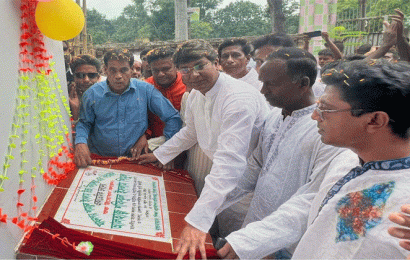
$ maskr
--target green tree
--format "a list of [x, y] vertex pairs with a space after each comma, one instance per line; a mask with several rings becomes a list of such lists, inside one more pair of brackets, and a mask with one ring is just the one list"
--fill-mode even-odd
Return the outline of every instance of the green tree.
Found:
[[207, 22], [197, 21], [195, 21], [190, 23], [190, 38], [193, 39], [206, 39], [210, 37], [211, 33], [213, 30], [211, 24]]
[[118, 42], [131, 42], [140, 37], [141, 30], [144, 28], [144, 37], [148, 36], [147, 35], [147, 31], [146, 26], [150, 24], [150, 18], [147, 11], [143, 0], [134, 0], [134, 3], [125, 7], [120, 17], [119, 17], [112, 22], [115, 28], [115, 32], [113, 36], [114, 40]]
[[151, 35], [150, 40], [169, 40], [175, 38], [175, 10], [174, 1], [166, 0], [156, 0], [152, 1], [151, 14], [150, 20], [151, 24]]
[[115, 29], [113, 25], [110, 20], [106, 19], [106, 16], [100, 13], [97, 10], [93, 9], [91, 10], [87, 10], [87, 31], [92, 37], [94, 45], [95, 44], [101, 44], [106, 42], [111, 39], [110, 38], [110, 34], [111, 36], [115, 31]]
[[192, 7], [199, 7], [200, 9], [200, 19], [205, 21], [209, 22], [211, 18], [210, 12], [214, 11], [222, 2], [222, 0], [191, 0], [187, 2], [189, 2], [189, 6]]
[[240, 0], [230, 4], [224, 8], [216, 11], [212, 18], [213, 18], [211, 23], [213, 30], [211, 37], [219, 38], [232, 37], [251, 36], [267, 34], [271, 31], [270, 21], [268, 13], [260, 6], [249, 1]]
[[285, 23], [285, 32], [288, 34], [296, 34], [298, 33], [299, 25], [299, 15], [300, 1], [292, 0], [284, 0], [284, 5], [283, 12], [286, 18]]

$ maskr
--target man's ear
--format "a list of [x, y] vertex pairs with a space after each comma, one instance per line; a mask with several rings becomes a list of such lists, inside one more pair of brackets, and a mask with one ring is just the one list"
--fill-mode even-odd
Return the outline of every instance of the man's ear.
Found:
[[390, 118], [386, 112], [381, 111], [377, 111], [368, 114], [369, 117], [368, 122], [368, 129], [369, 133], [374, 133], [381, 130], [383, 128], [388, 126], [390, 119]]
[[305, 76], [300, 79], [301, 83], [301, 88], [310, 88], [310, 81], [309, 77]]
[[246, 64], [248, 64], [250, 60], [251, 56], [252, 55], [247, 55], [245, 56], [246, 58]]

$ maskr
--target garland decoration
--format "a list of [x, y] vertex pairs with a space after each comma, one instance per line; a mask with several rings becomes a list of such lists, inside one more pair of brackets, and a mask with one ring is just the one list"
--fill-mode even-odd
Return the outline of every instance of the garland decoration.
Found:
[[[35, 12], [38, 0], [21, 0], [21, 28], [19, 62], [19, 74], [14, 111], [8, 145], [0, 177], [0, 194], [5, 191], [5, 182], [9, 179], [9, 175], [15, 173], [9, 171], [11, 166], [18, 168], [16, 172], [19, 176], [19, 185], [16, 204], [18, 216], [13, 218], [9, 217], [0, 210], [0, 223], [5, 223], [9, 220], [25, 231], [29, 231], [32, 227], [28, 223], [36, 220], [37, 200], [35, 193], [35, 180], [38, 172], [49, 185], [56, 185], [67, 176], [68, 172], [76, 168], [72, 160], [73, 156], [68, 147], [72, 148], [69, 136], [69, 130], [65, 123], [62, 113], [66, 113], [71, 116], [67, 99], [64, 95], [59, 79], [54, 67], [55, 63], [47, 52], [42, 34], [35, 23]], [[25, 180], [31, 178], [30, 195], [30, 201], [25, 204], [21, 201], [21, 195], [27, 191], [24, 185]], [[43, 163], [48, 161], [47, 166]], [[20, 158], [19, 162], [16, 158]]]

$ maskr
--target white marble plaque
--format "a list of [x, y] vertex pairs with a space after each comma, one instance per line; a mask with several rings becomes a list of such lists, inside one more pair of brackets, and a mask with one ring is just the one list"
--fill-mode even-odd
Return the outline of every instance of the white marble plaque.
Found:
[[60, 207], [55, 215], [55, 219], [70, 228], [116, 235], [133, 237], [171, 243], [172, 240], [171, 235], [169, 217], [163, 178], [158, 176], [122, 171], [96, 167], [88, 167], [79, 170]]

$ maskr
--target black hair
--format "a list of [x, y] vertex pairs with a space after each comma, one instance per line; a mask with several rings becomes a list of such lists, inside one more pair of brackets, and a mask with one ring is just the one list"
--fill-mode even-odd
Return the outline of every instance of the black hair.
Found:
[[220, 58], [223, 49], [228, 47], [231, 46], [241, 46], [242, 51], [245, 55], [245, 56], [249, 55], [251, 51], [251, 47], [248, 43], [246, 39], [232, 38], [234, 39], [228, 39], [224, 41], [219, 45], [218, 50], [218, 57]]
[[84, 55], [80, 55], [73, 58], [70, 64], [70, 67], [73, 73], [77, 72], [76, 71], [76, 68], [82, 65], [90, 65], [95, 67], [98, 73], [101, 69], [101, 64], [99, 60], [93, 56], [85, 54]]
[[388, 114], [391, 119], [389, 123], [391, 129], [394, 134], [399, 137], [405, 139], [409, 138], [408, 131], [410, 127], [410, 121], [404, 116], [406, 112], [410, 110], [410, 64], [403, 62], [391, 63], [383, 59], [369, 61], [365, 60], [341, 62], [336, 67], [325, 72], [322, 77], [322, 81], [326, 84], [337, 88], [341, 96], [341, 99], [351, 105], [352, 109], [359, 109], [363, 111], [352, 111], [352, 116], [360, 116], [366, 113], [378, 111], [382, 111]]
[[263, 36], [255, 40], [252, 44], [255, 50], [267, 45], [275, 46], [290, 47], [295, 47], [295, 44], [293, 40], [289, 35], [281, 33], [277, 33], [275, 34], [271, 34]]
[[356, 49], [356, 54], [361, 54], [363, 55], [371, 50], [372, 46], [373, 45], [366, 43], [368, 44], [364, 44], [360, 46]]
[[285, 47], [276, 51], [269, 55], [265, 62], [276, 59], [280, 59], [286, 61], [287, 70], [287, 74], [293, 79], [298, 79], [305, 76], [309, 77], [310, 83], [310, 88], [314, 84], [317, 76], [317, 62], [315, 58], [312, 54], [305, 50], [294, 47]]
[[172, 59], [172, 57], [175, 51], [172, 48], [168, 47], [160, 47], [150, 50], [151, 51], [147, 52], [146, 57], [149, 64], [159, 59], [163, 59], [170, 58]]
[[140, 53], [140, 59], [143, 60], [144, 60], [144, 59], [146, 55], [151, 49], [152, 48], [147, 48], [143, 49]]
[[320, 56], [330, 56], [334, 58], [334, 56], [333, 52], [329, 49], [323, 49], [319, 51], [318, 54]]
[[194, 40], [190, 40], [183, 43], [179, 45], [173, 57], [173, 60], [177, 67], [182, 64], [198, 60], [205, 57], [212, 62], [217, 59], [217, 53], [210, 43], [204, 40], [196, 39]]
[[361, 54], [353, 54], [351, 55], [346, 56], [342, 59], [345, 61], [361, 60], [365, 59], [367, 57]]
[[131, 69], [134, 63], [134, 57], [132, 53], [127, 49], [121, 49], [123, 50], [115, 49], [111, 49], [111, 50], [104, 54], [104, 58], [103, 58], [105, 66], [108, 66], [108, 61], [112, 60], [127, 61], [129, 64]]

